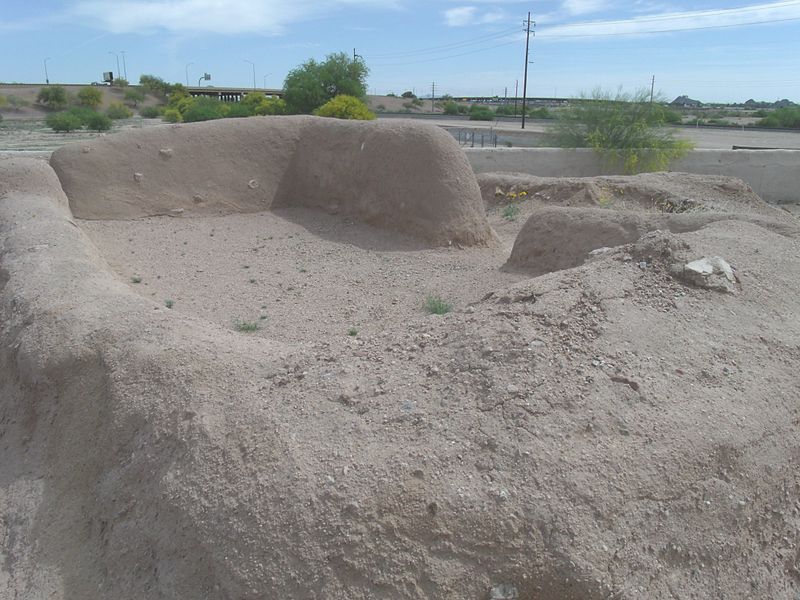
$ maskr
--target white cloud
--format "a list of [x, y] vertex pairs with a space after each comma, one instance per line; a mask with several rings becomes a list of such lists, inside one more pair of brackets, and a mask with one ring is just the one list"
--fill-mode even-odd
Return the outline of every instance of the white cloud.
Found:
[[443, 11], [445, 22], [449, 27], [460, 27], [485, 24], [494, 23], [502, 20], [506, 18], [505, 14], [501, 11], [497, 10], [492, 10], [479, 12], [477, 8], [473, 6], [463, 6]]
[[541, 40], [563, 37], [588, 37], [622, 35], [637, 35], [689, 30], [707, 27], [732, 27], [756, 23], [780, 22], [787, 20], [800, 19], [800, 0], [788, 0], [753, 5], [731, 9], [719, 9], [656, 13], [620, 20], [595, 21], [579, 23], [558, 25], [541, 29], [538, 33]]
[[598, 12], [609, 7], [609, 3], [605, 0], [563, 0], [563, 8], [569, 15], [576, 16]]
[[316, 16], [327, 14], [344, 7], [356, 5], [378, 8], [397, 8], [394, 0], [166, 0], [122, 0], [115, 2], [104, 0], [83, 0], [74, 5], [71, 11], [73, 15], [114, 33], [145, 33], [159, 31], [178, 33], [205, 33], [236, 34], [249, 33], [276, 34], [282, 32], [287, 25]]

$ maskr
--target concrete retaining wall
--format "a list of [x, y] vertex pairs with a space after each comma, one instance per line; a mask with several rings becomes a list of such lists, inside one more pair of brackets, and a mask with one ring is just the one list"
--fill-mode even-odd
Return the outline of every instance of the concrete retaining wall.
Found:
[[[739, 177], [748, 183], [764, 200], [774, 203], [800, 203], [800, 151], [796, 150], [710, 150], [703, 149], [693, 151], [685, 158], [672, 164], [669, 170], [701, 174], [725, 175]], [[600, 157], [589, 149], [527, 148], [492, 148], [488, 149], [464, 149], [475, 173], [498, 171], [526, 173], [546, 177], [582, 177], [621, 173], [607, 168]]]

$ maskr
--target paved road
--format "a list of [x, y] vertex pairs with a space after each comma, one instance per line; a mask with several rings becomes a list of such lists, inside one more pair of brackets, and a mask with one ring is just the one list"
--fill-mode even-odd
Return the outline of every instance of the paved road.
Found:
[[[760, 130], [721, 129], [707, 128], [683, 127], [675, 129], [677, 136], [693, 141], [699, 149], [731, 149], [733, 145], [793, 149], [800, 150], [800, 130], [795, 132]], [[501, 140], [508, 140], [515, 146], [537, 146], [542, 144], [542, 135], [551, 122], [533, 119], [527, 122], [524, 132], [519, 121], [495, 121], [494, 123], [473, 121], [458, 117], [416, 115], [411, 118], [423, 120], [450, 129], [458, 129], [482, 131], [493, 129], [498, 132]], [[409, 115], [393, 115], [379, 114], [377, 118], [409, 118]]]

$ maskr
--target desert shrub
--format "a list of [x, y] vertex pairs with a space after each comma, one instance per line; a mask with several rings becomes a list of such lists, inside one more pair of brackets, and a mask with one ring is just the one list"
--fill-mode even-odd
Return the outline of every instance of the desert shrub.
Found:
[[370, 111], [366, 104], [359, 99], [352, 96], [344, 95], [340, 95], [335, 97], [319, 108], [315, 113], [319, 116], [326, 117], [330, 117], [342, 119], [369, 120], [375, 119], [375, 114]]
[[758, 126], [772, 128], [787, 128], [796, 129], [800, 128], [800, 106], [786, 107], [777, 109], [768, 114], [765, 118], [761, 119], [757, 124]]
[[64, 108], [68, 102], [67, 96], [65, 88], [58, 86], [48, 86], [40, 89], [40, 90], [37, 96], [37, 103], [56, 109]]
[[255, 109], [253, 106], [244, 104], [240, 102], [238, 103], [226, 103], [224, 106], [224, 114], [225, 118], [240, 118], [253, 116], [255, 113]]
[[411, 112], [411, 110], [416, 107], [415, 106], [412, 102], [406, 102], [402, 105], [405, 110], [405, 112]]
[[85, 106], [93, 109], [98, 107], [102, 104], [103, 96], [101, 91], [95, 87], [84, 87], [77, 94], [78, 103], [82, 106]]
[[92, 115], [97, 114], [95, 110], [86, 106], [73, 106], [66, 112], [69, 114], [77, 118], [80, 122], [82, 127], [83, 126], [87, 125], [88, 121]]
[[8, 104], [15, 110], [19, 110], [20, 108], [28, 106], [30, 103], [26, 100], [17, 96], [13, 95], [8, 95], [7, 100]]
[[142, 91], [137, 89], [132, 88], [125, 91], [124, 98], [125, 102], [130, 105], [137, 106], [139, 102], [143, 102], [145, 99], [145, 95]]
[[[215, 98], [201, 96], [196, 98], [190, 98], [190, 102], [183, 104], [179, 103], [179, 109], [183, 117], [183, 122], [194, 122], [211, 120], [223, 118], [225, 115], [224, 104]], [[185, 109], [181, 110], [182, 105]]]
[[385, 112], [387, 107], [383, 104], [379, 104], [374, 108], [379, 112]]
[[403, 98], [414, 98], [416, 97], [414, 93], [411, 91], [406, 91], [401, 94], [402, 99]]
[[674, 125], [681, 124], [683, 119], [682, 116], [679, 112], [665, 108], [663, 110], [663, 118], [665, 123]]
[[459, 113], [458, 108], [458, 104], [452, 101], [444, 102], [443, 109], [444, 114], [449, 115], [458, 115]]
[[279, 98], [265, 98], [256, 108], [256, 114], [262, 116], [279, 115], [283, 115], [287, 113], [287, 107], [285, 101]]
[[413, 98], [411, 101], [412, 104], [417, 107], [421, 107], [423, 104], [423, 100], [419, 98]]
[[124, 78], [115, 78], [112, 82], [112, 86], [116, 87], [120, 87], [123, 88], [128, 86], [129, 84], [128, 80]]
[[85, 124], [88, 129], [100, 132], [101, 131], [107, 131], [111, 129], [112, 123], [112, 119], [108, 116], [104, 114], [95, 112], [88, 117]]
[[[512, 103], [510, 106], [509, 104], [505, 104], [498, 106], [495, 110], [495, 114], [501, 116], [515, 116], [515, 109]], [[516, 114], [520, 114], [518, 107]]]
[[6, 96], [0, 95], [0, 107], [3, 107], [7, 105], [8, 104], [8, 100]]
[[463, 104], [459, 104], [458, 107], [458, 113], [462, 115], [466, 115], [469, 111], [469, 107]]
[[495, 114], [488, 106], [473, 105], [469, 111], [469, 120], [484, 121], [493, 121], [495, 118]]
[[754, 111], [753, 116], [756, 117], [760, 118], [764, 118], [768, 117], [769, 113], [769, 112], [763, 109], [759, 109], [759, 110]]
[[47, 126], [57, 132], [70, 132], [81, 128], [83, 124], [80, 118], [68, 112], [58, 112], [47, 115], [46, 122]]
[[173, 108], [169, 108], [164, 111], [163, 116], [164, 120], [170, 123], [178, 123], [183, 121], [183, 118], [181, 114], [177, 109]]
[[583, 96], [581, 100], [560, 111], [555, 125], [549, 134], [549, 142], [558, 147], [576, 148], [585, 147], [592, 148], [603, 156], [608, 163], [620, 167], [628, 173], [662, 170], [672, 161], [685, 155], [693, 146], [690, 142], [674, 138], [671, 131], [664, 129], [664, 110], [660, 105], [649, 102], [649, 91], [643, 90], [632, 95], [619, 92], [614, 96], [601, 90], [595, 90], [590, 97]]
[[388, 94], [387, 92], [387, 97], [397, 97], [395, 93], [391, 92], [389, 92]]
[[145, 107], [142, 107], [139, 111], [140, 116], [144, 118], [156, 118], [160, 116], [162, 111], [160, 107], [154, 106], [149, 106]]
[[109, 106], [106, 112], [107, 116], [114, 120], [130, 118], [133, 114], [131, 110], [123, 104], [119, 102], [112, 102]]

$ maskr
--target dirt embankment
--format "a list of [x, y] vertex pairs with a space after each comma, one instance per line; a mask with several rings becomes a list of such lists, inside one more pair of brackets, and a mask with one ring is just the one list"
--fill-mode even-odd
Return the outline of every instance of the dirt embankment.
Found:
[[[800, 588], [800, 472], [800, 321], [800, 247], [791, 217], [771, 212], [755, 197], [726, 203], [727, 219], [707, 221], [693, 231], [641, 230], [639, 239], [588, 256], [583, 264], [537, 276], [498, 270], [523, 230], [560, 211], [624, 223], [689, 216], [640, 207], [631, 212], [507, 197], [511, 179], [495, 176], [505, 196], [486, 203], [486, 218], [498, 233], [499, 245], [419, 248], [418, 238], [368, 226], [346, 214], [289, 204], [245, 229], [238, 215], [108, 221], [75, 219], [53, 170], [41, 162], [5, 158], [0, 164], [0, 426], [5, 451], [0, 467], [0, 581], [11, 597], [94, 598], [355, 598], [573, 600], [706, 597], [795, 599]], [[128, 152], [107, 145], [115, 184], [71, 195], [69, 203], [135, 211], [135, 185], [116, 183], [127, 169], [164, 182], [168, 208], [192, 186], [168, 181], [170, 159], [137, 137]], [[221, 195], [214, 211], [254, 210], [251, 188], [233, 188], [226, 206], [216, 176], [238, 182], [251, 163], [207, 165], [201, 155], [195, 167]], [[458, 300], [447, 315], [425, 314], [421, 298], [401, 293], [406, 276], [435, 289], [444, 279]], [[230, 322], [226, 304], [259, 301], [274, 324], [247, 333]], [[331, 303], [370, 304], [356, 314], [370, 323], [330, 327]], [[691, 196], [709, 205], [699, 216], [713, 215], [714, 182], [693, 181], [673, 197]], [[324, 239], [305, 272], [285, 273], [291, 252], [301, 256], [317, 235]], [[350, 169], [349, 158], [307, 151], [324, 169]], [[589, 227], [561, 240], [565, 252], [588, 234]], [[707, 265], [727, 286], [705, 286]], [[357, 128], [335, 137], [350, 149]], [[172, 309], [164, 305], [169, 289], [181, 293]], [[305, 171], [283, 162], [295, 178]], [[204, 278], [205, 272], [244, 274]], [[474, 260], [487, 275], [467, 269]], [[281, 320], [291, 329], [279, 340]], [[458, 272], [466, 273], [457, 295]]]

